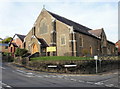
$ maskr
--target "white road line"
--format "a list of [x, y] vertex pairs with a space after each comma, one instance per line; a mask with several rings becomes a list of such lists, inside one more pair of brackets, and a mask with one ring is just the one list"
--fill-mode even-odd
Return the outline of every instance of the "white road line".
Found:
[[5, 69], [7, 68], [5, 68], [0, 66], [0, 68]]
[[12, 88], [12, 87], [4, 83], [1, 84], [5, 86], [5, 87]]
[[27, 76], [25, 74], [15, 71], [11, 71], [13, 72], [23, 76]]
[[75, 79], [69, 79], [72, 81], [78, 81]]
[[109, 87], [113, 87], [115, 85], [113, 84], [106, 84], [105, 86]]
[[94, 84], [98, 85], [103, 85], [105, 83], [100, 82], [98, 82]]
[[85, 83], [84, 82], [86, 81], [79, 80], [79, 82]]
[[19, 70], [15, 70], [22, 73], [27, 73], [25, 71]]
[[118, 74], [118, 72], [114, 73], [112, 74]]
[[25, 74], [30, 74], [30, 75], [34, 73], [27, 73]]
[[88, 82], [85, 83], [94, 84], [93, 82], [86, 81]]

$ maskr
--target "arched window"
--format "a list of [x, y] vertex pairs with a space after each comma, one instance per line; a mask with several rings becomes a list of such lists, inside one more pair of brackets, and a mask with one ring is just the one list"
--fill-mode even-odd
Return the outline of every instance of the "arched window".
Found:
[[83, 38], [84, 37], [80, 36], [79, 41], [80, 45], [78, 46], [83, 47]]
[[44, 34], [47, 33], [47, 24], [46, 19], [42, 19], [40, 23], [40, 34]]

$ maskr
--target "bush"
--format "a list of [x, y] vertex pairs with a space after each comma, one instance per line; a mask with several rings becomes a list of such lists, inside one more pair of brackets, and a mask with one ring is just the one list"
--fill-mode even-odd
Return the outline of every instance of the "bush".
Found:
[[17, 48], [15, 52], [16, 57], [17, 56], [21, 56], [21, 57], [27, 53], [28, 51], [25, 49]]
[[11, 56], [12, 54], [7, 52], [3, 52], [3, 56]]

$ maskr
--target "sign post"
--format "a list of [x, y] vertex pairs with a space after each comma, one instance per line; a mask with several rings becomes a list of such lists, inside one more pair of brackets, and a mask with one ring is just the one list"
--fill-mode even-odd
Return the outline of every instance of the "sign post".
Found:
[[98, 73], [98, 69], [97, 64], [98, 56], [94, 56], [94, 58], [96, 61], [96, 75]]

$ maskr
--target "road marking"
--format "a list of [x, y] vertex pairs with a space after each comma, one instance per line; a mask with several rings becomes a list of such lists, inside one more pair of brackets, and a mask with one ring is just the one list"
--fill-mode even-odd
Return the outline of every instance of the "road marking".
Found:
[[26, 77], [26, 75], [20, 72], [15, 71], [11, 71], [13, 72]]
[[98, 85], [103, 85], [105, 83], [100, 82], [98, 82], [94, 84]]
[[30, 75], [34, 73], [27, 73], [25, 74], [30, 74]]
[[43, 77], [41, 76], [36, 76], [39, 77]]
[[93, 82], [86, 81], [88, 82], [85, 83], [94, 84]]
[[112, 74], [118, 74], [118, 72], [114, 73]]
[[32, 77], [34, 76], [26, 75], [26, 77]]
[[25, 71], [19, 70], [15, 70], [22, 73], [27, 73]]
[[78, 81], [75, 79], [69, 79], [72, 81]]
[[86, 81], [79, 80], [79, 82], [85, 83], [84, 82]]
[[7, 84], [3, 83], [0, 81], [0, 83], [6, 87], [11, 88], [13, 88]]
[[113, 87], [115, 85], [113, 84], [106, 84], [105, 86], [109, 87]]
[[0, 66], [1, 69], [7, 69], [5, 68]]

